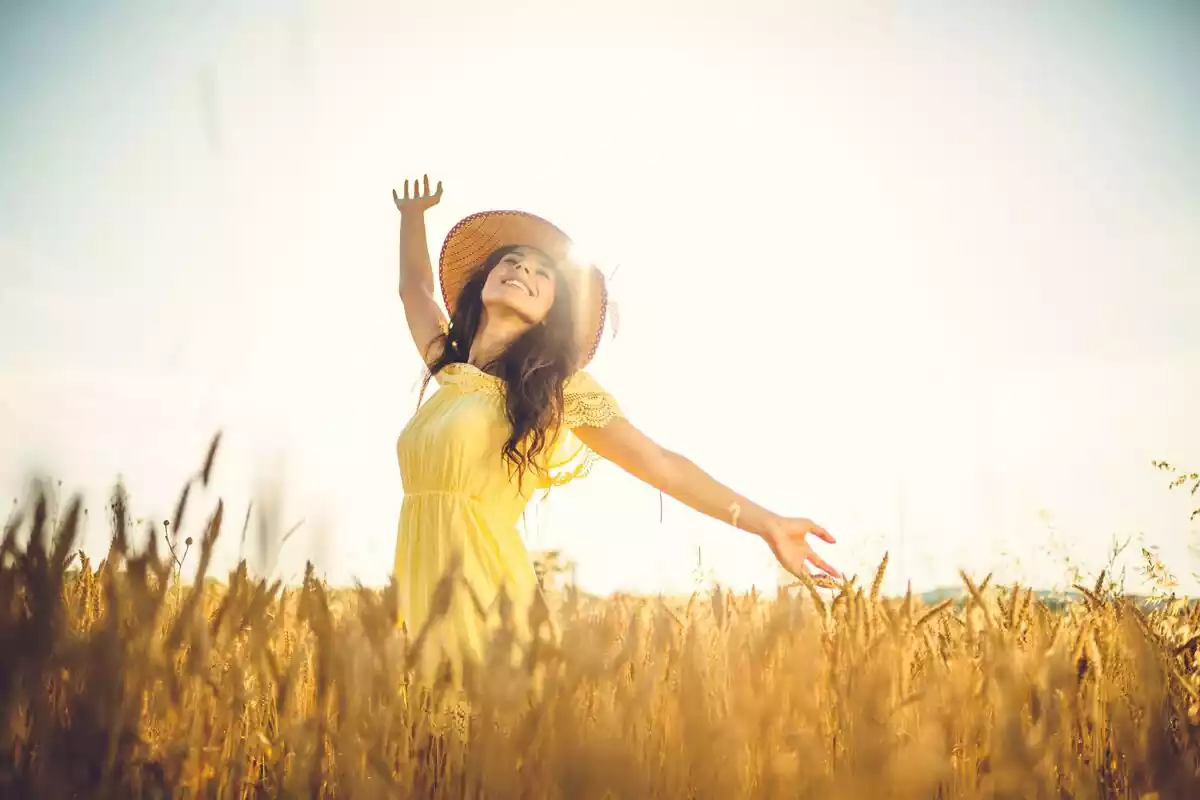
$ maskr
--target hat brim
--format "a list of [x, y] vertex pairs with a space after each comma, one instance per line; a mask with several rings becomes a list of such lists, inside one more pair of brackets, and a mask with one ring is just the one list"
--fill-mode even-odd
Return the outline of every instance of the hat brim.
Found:
[[500, 210], [479, 212], [466, 217], [453, 227], [444, 241], [439, 258], [439, 276], [443, 297], [448, 311], [453, 315], [464, 287], [490, 254], [501, 247], [521, 245], [540, 249], [555, 261], [561, 275], [571, 282], [577, 343], [583, 367], [591, 361], [600, 343], [607, 311], [607, 290], [602, 272], [592, 266], [582, 266], [571, 260], [572, 241], [565, 233], [548, 221], [527, 212]]

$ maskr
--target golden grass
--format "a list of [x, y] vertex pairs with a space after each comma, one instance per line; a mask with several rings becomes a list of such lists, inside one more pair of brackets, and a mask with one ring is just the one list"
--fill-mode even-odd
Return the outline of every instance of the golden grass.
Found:
[[243, 564], [223, 588], [204, 584], [209, 554], [223, 523], [219, 506], [200, 537], [200, 574], [191, 588], [178, 585], [172, 555], [129, 553], [123, 502], [118, 494], [112, 552], [98, 567], [81, 558], [68, 576], [80, 507], [73, 503], [52, 536], [43, 501], [26, 522], [13, 521], [0, 545], [0, 713], [3, 719], [0, 797], [435, 797], [988, 798], [1199, 797], [1200, 610], [1176, 600], [1145, 610], [1097, 585], [1063, 611], [1052, 611], [1021, 587], [999, 589], [963, 576], [969, 599], [928, 608], [912, 597], [888, 600], [878, 593], [886, 561], [870, 587], [848, 584], [829, 594], [812, 585], [771, 599], [712, 592], [680, 605], [644, 598], [591, 599], [568, 590], [556, 609], [561, 633], [540, 638], [517, 665], [496, 656], [466, 675], [471, 699], [469, 718], [408, 684], [415, 651], [396, 624], [394, 591], [332, 590], [309, 574], [299, 590], [249, 579]]

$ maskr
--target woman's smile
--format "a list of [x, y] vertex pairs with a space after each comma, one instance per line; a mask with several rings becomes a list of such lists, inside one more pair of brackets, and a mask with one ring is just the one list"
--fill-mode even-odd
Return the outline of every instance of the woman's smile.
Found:
[[510, 278], [503, 281], [501, 285], [515, 287], [525, 292], [528, 296], [532, 297], [536, 296], [534, 290], [524, 282], [518, 278]]

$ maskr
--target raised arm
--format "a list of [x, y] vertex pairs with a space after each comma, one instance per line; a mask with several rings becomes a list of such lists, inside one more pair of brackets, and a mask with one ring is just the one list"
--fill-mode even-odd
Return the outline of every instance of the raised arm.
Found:
[[441, 200], [442, 184], [438, 181], [435, 192], [431, 193], [428, 175], [423, 178], [423, 190], [417, 180], [413, 181], [410, 195], [410, 182], [405, 180], [403, 197], [393, 190], [394, 202], [400, 213], [399, 262], [399, 295], [403, 304], [408, 325], [413, 341], [425, 363], [429, 365], [436, 357], [435, 344], [446, 326], [446, 317], [437, 303], [434, 273], [429, 255], [424, 214]]
[[810, 519], [782, 517], [738, 494], [713, 478], [684, 456], [663, 448], [623, 418], [614, 418], [602, 427], [582, 426], [573, 429], [575, 435], [598, 455], [612, 462], [637, 478], [699, 512], [759, 536], [766, 542], [781, 565], [794, 575], [809, 571], [806, 561], [833, 577], [840, 577], [839, 572], [814, 552], [806, 537], [812, 534], [829, 543], [834, 543], [834, 537]]

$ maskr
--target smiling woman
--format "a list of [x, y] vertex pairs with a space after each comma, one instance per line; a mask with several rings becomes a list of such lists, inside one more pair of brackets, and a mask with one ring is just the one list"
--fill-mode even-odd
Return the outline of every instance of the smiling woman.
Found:
[[400, 293], [412, 337], [439, 389], [414, 415], [399, 437], [397, 450], [404, 491], [395, 560], [402, 616], [412, 635], [422, 638], [430, 668], [447, 655], [453, 663], [482, 658], [487, 629], [481, 610], [493, 621], [505, 595], [517, 608], [510, 617], [521, 641], [532, 635], [526, 610], [538, 591], [534, 568], [516, 527], [533, 491], [563, 485], [585, 474], [595, 455], [610, 460], [635, 477], [703, 513], [761, 537], [786, 569], [798, 575], [810, 563], [834, 577], [838, 573], [814, 552], [806, 539], [810, 533], [832, 543], [832, 536], [809, 519], [777, 516], [719, 483], [686, 458], [662, 448], [628, 421], [615, 401], [584, 369], [595, 353], [604, 325], [608, 298], [600, 271], [572, 262], [570, 238], [550, 223], [526, 212], [486, 211], [462, 219], [448, 234], [439, 259], [440, 286], [450, 315], [448, 320], [436, 301], [423, 214], [441, 200], [441, 183], [431, 193], [427, 176], [420, 185], [405, 183], [403, 196], [393, 193], [400, 216]]
[[[492, 255], [500, 259], [489, 272], [481, 294], [482, 303], [506, 307], [523, 319], [526, 324], [538, 324], [544, 320], [554, 303], [557, 278], [555, 263], [548, 255], [534, 247], [520, 245], [501, 248]], [[507, 292], [512, 295], [504, 297]]]

